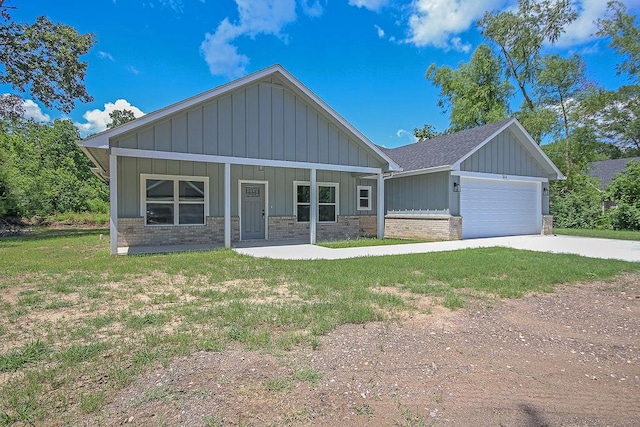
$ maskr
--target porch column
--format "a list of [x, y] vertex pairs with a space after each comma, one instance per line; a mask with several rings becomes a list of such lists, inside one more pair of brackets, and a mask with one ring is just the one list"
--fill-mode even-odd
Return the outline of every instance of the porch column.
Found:
[[224, 242], [225, 248], [231, 248], [231, 176], [230, 163], [225, 163], [224, 166]]
[[118, 217], [117, 194], [118, 180], [117, 159], [117, 155], [109, 154], [109, 177], [110, 199], [110, 255], [117, 255], [118, 241], [117, 219]]
[[317, 216], [318, 211], [317, 196], [317, 178], [316, 169], [311, 169], [310, 172], [310, 244], [315, 245], [316, 243]]
[[385, 200], [384, 189], [384, 180], [382, 172], [377, 175], [377, 239], [384, 239], [384, 220], [385, 208], [384, 204]]

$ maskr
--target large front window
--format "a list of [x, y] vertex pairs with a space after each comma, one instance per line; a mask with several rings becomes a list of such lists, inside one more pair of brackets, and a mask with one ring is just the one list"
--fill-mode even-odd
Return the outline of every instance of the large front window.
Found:
[[147, 175], [142, 175], [142, 207], [146, 225], [201, 225], [205, 223], [205, 219], [208, 214], [208, 177], [194, 177]]
[[[317, 187], [317, 203], [318, 222], [336, 222], [338, 213], [338, 183], [319, 183]], [[295, 206], [296, 217], [298, 222], [310, 222], [311, 199], [310, 190], [310, 183], [306, 182], [294, 182], [296, 199]]]

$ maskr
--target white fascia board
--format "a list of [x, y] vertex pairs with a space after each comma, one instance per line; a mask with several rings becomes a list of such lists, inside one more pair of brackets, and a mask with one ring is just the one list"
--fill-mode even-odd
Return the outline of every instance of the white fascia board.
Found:
[[122, 157], [142, 158], [168, 160], [185, 161], [191, 161], [209, 163], [228, 163], [238, 165], [309, 169], [312, 169], [370, 174], [370, 173], [377, 174], [383, 172], [380, 168], [356, 166], [301, 162], [295, 161], [275, 160], [251, 158], [196, 154], [189, 153], [145, 150], [121, 148], [114, 147], [110, 150], [110, 154]]
[[522, 138], [523, 138], [528, 142], [523, 147], [535, 157], [544, 166], [546, 164], [546, 169], [552, 171], [559, 181], [565, 178], [536, 142], [532, 139], [528, 132], [524, 128], [517, 119], [513, 118], [502, 127], [487, 138], [473, 150], [472, 150], [460, 159], [452, 166], [452, 170], [460, 170], [461, 163], [474, 154], [484, 146], [509, 127], [514, 126]]
[[89, 137], [79, 142], [78, 145], [91, 146], [97, 146], [108, 145], [110, 139], [173, 114], [220, 95], [234, 90], [242, 86], [265, 77], [272, 74], [276, 71], [284, 71], [280, 65], [274, 65], [272, 66], [220, 86], [189, 98], [148, 114], [129, 122], [115, 128], [106, 130], [98, 134]]
[[541, 148], [531, 137], [521, 124], [520, 122], [514, 119], [514, 123], [516, 127], [524, 137], [528, 140], [530, 144], [530, 148], [533, 148], [536, 153], [539, 154], [552, 170], [558, 180], [563, 180], [566, 178], [555, 165]]
[[444, 165], [442, 166], [432, 167], [428, 168], [406, 171], [395, 172], [389, 175], [390, 176], [385, 176], [385, 179], [391, 179], [399, 177], [405, 177], [426, 174], [440, 172], [451, 171], [452, 167], [448, 165]]
[[474, 154], [488, 143], [512, 124], [517, 119], [512, 119], [509, 121], [498, 130], [492, 134], [481, 143], [472, 150], [459, 159], [457, 162], [452, 165], [452, 170], [460, 170], [460, 166], [462, 162], [463, 162]]
[[401, 170], [400, 166], [384, 153], [372, 142], [342, 117], [320, 98], [280, 65], [277, 64], [233, 81], [203, 93], [148, 114], [125, 124], [92, 136], [78, 142], [78, 145], [100, 148], [109, 146], [109, 140], [112, 138], [194, 106], [203, 102], [274, 74], [278, 73], [297, 89], [317, 104], [357, 138], [370, 148], [389, 165], [389, 170]]
[[399, 171], [403, 169], [393, 160], [381, 150], [371, 141], [364, 135], [346, 120], [331, 107], [302, 83], [294, 76], [284, 69], [285, 68], [280, 67], [279, 71], [299, 90], [311, 99], [343, 126], [349, 130], [353, 135], [359, 139], [379, 156], [383, 158], [389, 165], [389, 171]]
[[87, 156], [92, 163], [96, 166], [95, 169], [99, 170], [101, 175], [106, 176], [108, 176], [108, 174], [104, 168], [102, 168], [100, 164], [90, 152], [84, 146], [80, 146], [81, 151]]
[[548, 178], [538, 177], [511, 175], [495, 174], [475, 172], [457, 171], [452, 171], [451, 174], [452, 176], [465, 177], [471, 178], [493, 180], [512, 181], [533, 182], [548, 182]]

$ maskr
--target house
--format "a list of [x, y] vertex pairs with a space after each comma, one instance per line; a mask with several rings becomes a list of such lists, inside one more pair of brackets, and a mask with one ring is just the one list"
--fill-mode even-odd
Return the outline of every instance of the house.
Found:
[[610, 185], [616, 175], [624, 170], [629, 162], [634, 161], [640, 163], [640, 157], [631, 157], [627, 158], [622, 158], [610, 160], [591, 162], [587, 164], [587, 175], [598, 179], [600, 183], [600, 188], [604, 190]]
[[383, 149], [404, 170], [393, 172], [385, 181], [385, 236], [390, 237], [453, 240], [480, 237], [551, 233], [553, 220], [549, 213], [549, 181], [563, 179], [560, 172], [515, 118], [506, 120], [392, 149]]
[[78, 142], [79, 146], [95, 165], [94, 171], [108, 181], [110, 186], [110, 248], [112, 255], [126, 247], [172, 245], [209, 245], [218, 243], [230, 248], [232, 241], [302, 239], [314, 243], [318, 240], [354, 238], [362, 234], [384, 235], [384, 174], [400, 171], [399, 165], [280, 65], [275, 65]]
[[[587, 172], [588, 176], [598, 179], [600, 188], [602, 190], [606, 190], [607, 188], [612, 182], [615, 176], [623, 171], [631, 161], [634, 161], [640, 163], [640, 157], [631, 157], [627, 158], [623, 158], [593, 162], [587, 163]], [[603, 200], [602, 205], [602, 211], [604, 212], [609, 209], [617, 206], [617, 202], [610, 200]]]
[[389, 150], [375, 145], [280, 65], [275, 65], [78, 142], [81, 149], [95, 164], [93, 171], [110, 183], [110, 253], [126, 252], [125, 248], [176, 245], [225, 245], [248, 240], [304, 240], [313, 244], [318, 240], [346, 239], [367, 235], [451, 240], [455, 239], [504, 235], [550, 233], [552, 228], [548, 196], [548, 181], [564, 177], [514, 118]]

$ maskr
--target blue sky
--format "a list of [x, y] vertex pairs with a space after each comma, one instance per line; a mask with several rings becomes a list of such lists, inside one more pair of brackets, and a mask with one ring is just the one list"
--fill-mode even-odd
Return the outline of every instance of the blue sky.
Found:
[[[431, 63], [455, 65], [469, 60], [472, 51], [482, 41], [474, 23], [487, 10], [504, 10], [516, 5], [514, 0], [101, 0], [80, 6], [77, 1], [28, 1], [9, 0], [5, 2], [18, 8], [12, 12], [13, 20], [33, 22], [39, 14], [75, 27], [82, 33], [94, 33], [98, 42], [83, 59], [89, 63], [85, 83], [94, 102], [79, 105], [67, 116], [86, 134], [103, 130], [114, 107], [132, 109], [138, 115], [148, 113], [276, 63], [281, 64], [375, 143], [391, 147], [413, 142], [412, 129], [428, 123], [443, 131], [448, 127], [448, 116], [436, 105], [438, 91], [423, 75]], [[595, 38], [593, 21], [604, 15], [606, 0], [573, 0], [581, 15], [550, 52], [567, 53], [582, 52], [586, 61], [588, 77], [606, 88], [615, 88], [625, 81], [614, 74], [616, 61], [605, 40]], [[25, 105], [30, 115], [42, 121], [63, 117], [60, 112], [47, 110], [28, 99]], [[638, 13], [640, 0], [623, 0], [631, 12]]]

